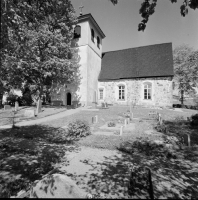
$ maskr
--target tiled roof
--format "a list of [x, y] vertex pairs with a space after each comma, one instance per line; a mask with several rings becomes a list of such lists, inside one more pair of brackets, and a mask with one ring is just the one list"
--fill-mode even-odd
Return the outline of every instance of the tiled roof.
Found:
[[173, 64], [172, 47], [172, 43], [162, 43], [164, 44], [159, 44], [140, 47], [127, 49], [108, 52], [103, 53], [102, 58], [102, 62], [101, 71], [99, 77], [99, 81], [109, 80], [126, 79], [142, 77], [156, 77], [173, 76]]

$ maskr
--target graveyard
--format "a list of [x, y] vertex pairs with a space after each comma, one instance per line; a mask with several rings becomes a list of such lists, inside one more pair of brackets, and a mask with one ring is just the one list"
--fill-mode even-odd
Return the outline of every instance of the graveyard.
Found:
[[[107, 106], [102, 107], [81, 109], [76, 113], [60, 118], [34, 125], [27, 126], [23, 126], [18, 129], [0, 129], [1, 152], [0, 157], [1, 162], [0, 181], [2, 196], [17, 196], [18, 191], [22, 191], [18, 196], [26, 194], [24, 191], [29, 191], [32, 184], [37, 182], [50, 173], [64, 174], [71, 178], [85, 193], [91, 193], [97, 198], [136, 198], [143, 199], [148, 197], [144, 190], [130, 195], [128, 191], [128, 186], [130, 178], [130, 171], [132, 166], [150, 167], [152, 174], [153, 190], [155, 198], [171, 198], [192, 199], [198, 195], [196, 188], [198, 184], [198, 155], [197, 150], [198, 142], [197, 127], [190, 128], [188, 119], [197, 113], [197, 110], [177, 109], [163, 109], [135, 108], [128, 106]], [[81, 137], [77, 135], [68, 134], [68, 130], [72, 131], [85, 130], [86, 126], [86, 133]], [[180, 138], [180, 136], [184, 137], [182, 145], [177, 143], [175, 138]], [[88, 126], [83, 125], [78, 122], [85, 121]], [[162, 149], [160, 144], [165, 144]], [[189, 135], [190, 135], [190, 147], [189, 144]], [[79, 128], [75, 128], [79, 124]]]

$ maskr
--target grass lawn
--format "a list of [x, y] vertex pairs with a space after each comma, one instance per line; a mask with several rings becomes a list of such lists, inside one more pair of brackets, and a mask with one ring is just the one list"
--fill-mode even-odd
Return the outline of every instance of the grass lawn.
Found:
[[[88, 121], [93, 131], [98, 131], [100, 126], [104, 125], [106, 122], [120, 118], [121, 115], [129, 110], [129, 107], [125, 106], [118, 106], [116, 107], [111, 107], [108, 109], [101, 109], [98, 111], [80, 111], [80, 112], [64, 118], [55, 120], [38, 125], [23, 127], [19, 129], [5, 129], [0, 130], [0, 192], [0, 197], [8, 197], [15, 194], [23, 188], [27, 188], [29, 183], [39, 179], [45, 174], [53, 169], [61, 162], [66, 162], [62, 160], [64, 153], [71, 150], [71, 145], [84, 146], [88, 146], [93, 148], [116, 149], [122, 142], [135, 140], [139, 137], [148, 137], [152, 140], [160, 139], [162, 134], [146, 134], [145, 131], [153, 128], [157, 122], [141, 120], [141, 118], [149, 118], [148, 112], [152, 109], [133, 109], [134, 119], [135, 129], [130, 133], [124, 133], [123, 136], [118, 136], [92, 135], [88, 136], [77, 141], [73, 141], [68, 139], [65, 131], [62, 127], [77, 119], [86, 120]], [[196, 168], [197, 156], [196, 151], [182, 150], [180, 153], [183, 158], [171, 161], [150, 158], [141, 154], [130, 156], [133, 158], [133, 162], [139, 164], [150, 164], [151, 169], [155, 171], [162, 178], [155, 176], [156, 181], [160, 179], [162, 183], [160, 188], [155, 188], [158, 197], [162, 195], [160, 191], [164, 186], [169, 187], [174, 183], [176, 188], [178, 186], [180, 178], [183, 184], [186, 178], [186, 182], [183, 187], [177, 188], [177, 191], [172, 191], [176, 198], [178, 191], [185, 197], [189, 198], [198, 183], [197, 171], [192, 171]], [[193, 144], [198, 144], [197, 129], [189, 129], [188, 127], [181, 125], [179, 119], [189, 117], [198, 111], [183, 109], [183, 112], [179, 112], [168, 110], [157, 110], [166, 121], [170, 129], [178, 134], [182, 131], [185, 132], [185, 129], [192, 132]], [[99, 122], [96, 124], [92, 124], [92, 116], [98, 115]], [[172, 122], [177, 117], [177, 121]], [[163, 177], [167, 179], [166, 181]]]
[[[36, 110], [36, 107], [34, 106], [27, 106], [19, 107], [19, 109], [17, 113], [15, 115], [15, 122], [18, 122], [22, 120], [32, 120], [42, 118], [48, 116], [68, 110], [67, 109], [67, 108], [63, 106], [55, 106], [43, 105], [42, 108], [42, 112], [40, 112], [37, 116], [29, 118], [24, 117], [24, 113], [26, 109], [31, 109]], [[2, 125], [6, 125], [14, 123], [13, 122], [13, 112], [14, 108], [13, 106], [11, 110], [8, 110], [0, 109], [0, 126]]]

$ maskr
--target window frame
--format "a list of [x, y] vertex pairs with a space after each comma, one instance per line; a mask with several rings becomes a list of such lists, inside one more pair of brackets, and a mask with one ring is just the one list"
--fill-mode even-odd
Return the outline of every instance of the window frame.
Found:
[[97, 46], [100, 50], [100, 39], [97, 35]]
[[93, 29], [91, 29], [91, 39], [94, 44], [95, 42], [94, 41], [95, 33]]
[[[76, 39], [81, 38], [81, 27], [80, 25], [76, 25], [74, 29], [74, 34], [73, 39]], [[78, 28], [79, 28], [79, 32], [80, 32], [79, 34], [75, 33], [75, 29]], [[78, 36], [77, 37], [77, 35], [78, 35]]]
[[[126, 88], [125, 85], [121, 84], [119, 85], [118, 86], [118, 100], [121, 101], [125, 101]], [[121, 87], [121, 88], [120, 89], [120, 87]]]
[[[104, 88], [99, 88], [99, 100], [104, 100]], [[101, 96], [101, 90], [102, 92], [102, 99]]]
[[143, 99], [146, 100], [152, 100], [152, 83], [148, 82], [144, 82], [146, 83], [143, 83]]

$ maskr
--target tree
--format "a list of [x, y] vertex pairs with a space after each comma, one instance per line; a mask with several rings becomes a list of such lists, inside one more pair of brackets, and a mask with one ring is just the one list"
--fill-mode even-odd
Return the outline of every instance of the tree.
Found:
[[174, 70], [174, 76], [175, 74], [174, 81], [178, 84], [178, 88], [181, 96], [180, 101], [181, 99], [181, 105], [183, 105], [184, 100], [184, 96], [185, 94], [189, 94], [190, 92], [194, 92], [194, 87], [198, 86], [198, 68], [197, 64], [198, 60], [198, 51], [195, 51], [187, 45], [181, 45], [177, 47], [176, 47], [173, 52]]
[[71, 46], [71, 42], [73, 38], [73, 28], [77, 21], [74, 8], [69, 0], [41, 0], [43, 1], [35, 0], [5, 0], [1, 2], [1, 17], [2, 19], [1, 26], [3, 34], [2, 43], [1, 54], [3, 57], [2, 61], [0, 79], [9, 82], [10, 87], [28, 87], [31, 85], [35, 85], [34, 89], [38, 91], [39, 97], [41, 97], [46, 86], [50, 86], [53, 84], [60, 84], [73, 81], [77, 66], [68, 58], [68, 54], [72, 52]]
[[[138, 31], [144, 31], [146, 27], [146, 25], [148, 21], [150, 16], [154, 14], [157, 3], [157, 0], [144, 0], [139, 11], [143, 19], [139, 24], [138, 27]], [[184, 0], [183, 3], [180, 8], [181, 15], [184, 17], [188, 14], [188, 8], [195, 9], [193, 10], [198, 9], [198, 1], [196, 0]], [[118, 0], [110, 0], [114, 5], [118, 3]], [[176, 3], [178, 1], [176, 0], [168, 0], [172, 3]]]

